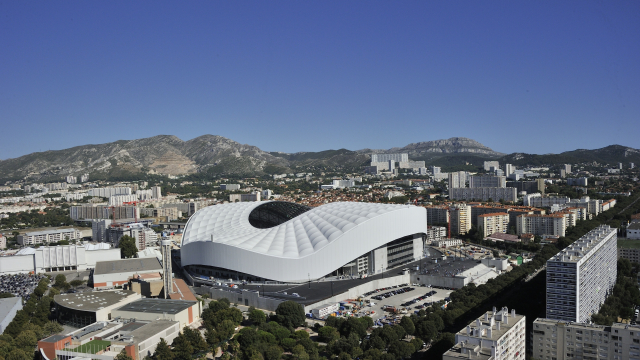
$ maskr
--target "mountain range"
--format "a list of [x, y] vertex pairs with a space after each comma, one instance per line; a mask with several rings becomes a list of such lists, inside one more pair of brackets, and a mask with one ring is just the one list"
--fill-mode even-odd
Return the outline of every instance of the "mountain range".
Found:
[[484, 160], [497, 160], [518, 165], [554, 165], [562, 163], [577, 163], [595, 161], [601, 163], [633, 162], [640, 163], [640, 150], [617, 145], [594, 150], [577, 150], [557, 154], [537, 155], [517, 153], [509, 154], [499, 153], [474, 140], [461, 137], [415, 143], [389, 149], [365, 149], [353, 151], [345, 149], [294, 153], [266, 152], [255, 146], [242, 144], [218, 135], [205, 135], [186, 141], [171, 135], [160, 135], [152, 137], [134, 140], [122, 140], [105, 144], [76, 146], [68, 149], [33, 153], [16, 158], [0, 161], [0, 181], [27, 179], [31, 181], [52, 181], [59, 180], [68, 175], [90, 174], [91, 179], [132, 180], [148, 174], [171, 175], [200, 174], [207, 177], [214, 175], [252, 175], [321, 170], [326, 171], [358, 171], [370, 162], [370, 154], [385, 152], [408, 153], [411, 160], [424, 160], [426, 164], [452, 168], [458, 166], [481, 166]]

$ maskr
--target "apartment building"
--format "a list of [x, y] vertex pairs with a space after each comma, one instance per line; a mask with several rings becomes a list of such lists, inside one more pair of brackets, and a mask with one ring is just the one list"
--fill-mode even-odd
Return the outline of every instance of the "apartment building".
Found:
[[17, 238], [18, 243], [22, 246], [38, 245], [45, 244], [52, 242], [58, 242], [62, 240], [67, 240], [71, 241], [81, 239], [80, 231], [73, 228], [69, 229], [61, 229], [49, 230], [33, 232], [28, 232], [23, 235], [18, 235]]
[[484, 161], [484, 166], [483, 166], [485, 171], [490, 171], [493, 166], [494, 169], [498, 169], [499, 167], [499, 162], [497, 161]]
[[484, 187], [482, 188], [453, 188], [449, 187], [449, 200], [474, 201], [500, 201], [513, 202], [517, 200], [517, 192], [515, 188]]
[[502, 188], [506, 187], [506, 176], [482, 175], [475, 175], [469, 177], [469, 187], [472, 188], [497, 187]]
[[425, 168], [425, 161], [401, 161], [403, 162], [399, 162], [399, 168], [404, 169], [408, 169]]
[[480, 359], [485, 360], [508, 360], [525, 359], [526, 329], [525, 323], [526, 319], [525, 315], [517, 315], [513, 309], [510, 314], [506, 307], [496, 312], [495, 306], [493, 311], [489, 311], [455, 335], [455, 345], [443, 354], [442, 360]]
[[232, 202], [249, 202], [260, 201], [261, 199], [261, 192], [253, 192], [255, 193], [245, 194], [230, 194], [229, 197], [229, 201]]
[[458, 188], [465, 188], [466, 186], [467, 181], [468, 173], [464, 171], [460, 171], [458, 172], [452, 172], [448, 174], [448, 183], [449, 189]]
[[446, 206], [426, 206], [427, 214], [427, 224], [447, 224], [449, 221], [449, 208]]
[[240, 184], [221, 184], [220, 187], [221, 190], [226, 191], [230, 191], [239, 190], [240, 188]]
[[408, 153], [389, 153], [387, 154], [372, 154], [371, 157], [371, 161], [372, 163], [377, 162], [387, 162], [391, 160], [395, 162], [409, 162]]
[[529, 194], [539, 192], [544, 194], [544, 182], [536, 181], [506, 181], [506, 187], [511, 187], [516, 188], [517, 192], [521, 192], [523, 191]]
[[632, 360], [640, 358], [640, 326], [616, 323], [611, 326], [567, 322], [549, 319], [537, 318], [533, 324], [532, 339], [533, 343], [532, 350], [532, 357], [541, 360], [560, 360], [569, 359], [602, 360], [606, 359], [617, 360]]
[[450, 219], [451, 235], [463, 235], [467, 233], [471, 228], [471, 206], [464, 204], [455, 204], [450, 207]]
[[498, 205], [494, 206], [488, 205], [471, 205], [471, 217], [472, 225], [479, 226], [478, 216], [486, 214], [503, 213], [508, 213], [510, 208]]
[[108, 219], [112, 219], [115, 217], [116, 220], [123, 219], [132, 219], [136, 217], [140, 218], [140, 210], [135, 206], [117, 206], [113, 207], [103, 206], [70, 206], [69, 211], [70, 217], [74, 220]]
[[615, 284], [617, 273], [617, 230], [606, 225], [601, 225], [585, 235], [547, 261], [547, 276], [546, 291], [547, 295], [546, 312], [546, 318], [551, 319], [578, 322], [585, 322], [590, 321], [591, 315], [597, 312], [604, 301], [608, 292], [612, 289]]
[[434, 243], [432, 242], [437, 241], [448, 238], [447, 237], [447, 228], [442, 226], [429, 226], [427, 230], [427, 234], [426, 243], [429, 244]]
[[632, 262], [640, 263], [640, 248], [631, 248], [621, 247], [617, 249], [618, 253], [618, 259], [626, 259]]
[[152, 194], [152, 198], [155, 199], [161, 199], [162, 197], [161, 187], [159, 186], [155, 186], [151, 188]]
[[496, 213], [480, 215], [478, 217], [478, 230], [482, 235], [483, 238], [495, 233], [507, 233], [509, 226], [509, 214], [505, 212], [501, 213]]
[[572, 186], [588, 186], [588, 178], [584, 177], [580, 178], [567, 178], [567, 185]]
[[560, 237], [565, 236], [567, 226], [566, 219], [563, 214], [552, 214], [548, 215], [534, 214], [526, 214], [517, 216], [516, 226], [517, 234], [520, 235], [524, 234], [543, 235], [551, 235]]

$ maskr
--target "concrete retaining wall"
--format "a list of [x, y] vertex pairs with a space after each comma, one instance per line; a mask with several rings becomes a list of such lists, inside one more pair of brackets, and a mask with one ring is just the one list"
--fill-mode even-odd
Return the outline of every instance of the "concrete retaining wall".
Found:
[[415, 274], [411, 274], [411, 283], [416, 283], [434, 286], [448, 287], [449, 288], [459, 289], [465, 286], [469, 282], [469, 278], [460, 276], [452, 277], [422, 275], [414, 273]]
[[367, 292], [380, 288], [407, 283], [411, 283], [409, 274], [374, 280], [350, 289], [350, 290], [313, 304], [305, 305], [305, 313], [309, 313], [311, 310], [327, 304], [331, 304], [348, 299], [353, 299]]
[[226, 290], [204, 286], [195, 288], [197, 293], [201, 295], [204, 294], [208, 294], [213, 299], [218, 299], [225, 298], [229, 300], [231, 304], [236, 303], [240, 305], [250, 306], [269, 311], [275, 311], [279, 304], [285, 301], [285, 300], [263, 297], [256, 291], [243, 291], [236, 289], [232, 289]]

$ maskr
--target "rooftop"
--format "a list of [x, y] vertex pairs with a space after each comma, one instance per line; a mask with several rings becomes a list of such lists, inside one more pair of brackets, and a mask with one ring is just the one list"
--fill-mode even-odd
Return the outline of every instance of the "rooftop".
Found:
[[117, 311], [138, 312], [142, 313], [177, 314], [194, 305], [197, 301], [173, 300], [166, 299], [143, 298], [125, 305], [117, 309]]
[[616, 230], [607, 225], [601, 225], [583, 236], [551, 258], [547, 262], [578, 262], [599, 244], [603, 240], [610, 238], [610, 235], [616, 235]]
[[3, 320], [8, 315], [10, 311], [17, 303], [21, 303], [22, 299], [21, 297], [9, 297], [11, 298], [6, 298], [0, 299], [0, 320]]
[[127, 259], [108, 261], [97, 262], [94, 271], [94, 275], [100, 275], [117, 273], [147, 271], [162, 271], [162, 267], [156, 257], [152, 258], [132, 259]]
[[33, 236], [50, 234], [61, 233], [69, 233], [74, 232], [77, 230], [73, 228], [70, 229], [62, 229], [46, 230], [42, 231], [28, 232], [24, 234], [27, 236]]
[[499, 310], [488, 311], [482, 316], [458, 332], [457, 335], [490, 340], [498, 340], [517, 323], [524, 318], [524, 315], [515, 314], [515, 309], [510, 312], [506, 307]]
[[139, 343], [144, 341], [162, 332], [174, 326], [180, 322], [162, 319], [153, 321], [135, 329], [129, 335], [133, 337], [133, 343]]
[[96, 311], [116, 304], [133, 295], [139, 295], [133, 291], [127, 290], [117, 290], [113, 291], [106, 291], [86, 292], [55, 295], [54, 300], [58, 305], [72, 309], [88, 311]]

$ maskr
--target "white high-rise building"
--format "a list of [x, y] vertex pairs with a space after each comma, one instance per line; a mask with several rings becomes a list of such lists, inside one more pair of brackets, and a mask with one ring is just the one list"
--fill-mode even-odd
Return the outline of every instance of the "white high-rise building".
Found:
[[88, 181], [89, 179], [89, 174], [87, 173], [88, 174], [83, 174], [80, 178], [80, 182], [82, 182], [83, 183]]
[[493, 311], [489, 311], [455, 335], [455, 345], [442, 355], [442, 360], [476, 359], [489, 360], [512, 360], [525, 359], [526, 329], [526, 316], [515, 314], [515, 309], [510, 312], [506, 307], [496, 311], [495, 306]]
[[506, 164], [505, 167], [505, 175], [508, 176], [513, 173], [515, 172], [516, 167], [514, 165], [510, 164]]
[[547, 261], [546, 318], [581, 323], [590, 321], [591, 315], [597, 313], [615, 284], [617, 275], [617, 230], [606, 225], [601, 225], [585, 235]]
[[441, 172], [441, 167], [433, 166], [431, 166], [431, 170], [432, 174], [440, 174]]
[[66, 176], [66, 182], [69, 184], [73, 184], [77, 183], [77, 177], [69, 175], [70, 176]]
[[409, 161], [408, 154], [406, 153], [390, 153], [388, 154], [372, 154], [371, 157], [371, 161], [372, 163], [379, 162], [387, 162], [391, 160], [395, 162], [407, 162]]
[[161, 187], [159, 186], [155, 186], [151, 188], [152, 192], [152, 198], [155, 199], [160, 199], [162, 198]]
[[484, 161], [484, 170], [486, 171], [490, 171], [492, 167], [496, 169], [500, 168], [499, 167], [499, 162], [497, 161]]
[[565, 172], [565, 176], [567, 174], [570, 174], [572, 172], [572, 168], [570, 164], [565, 164], [564, 163], [563, 168]]
[[457, 171], [459, 172], [455, 172], [449, 173], [449, 189], [454, 188], [465, 188], [466, 186], [467, 179], [468, 175], [468, 173], [464, 171]]

